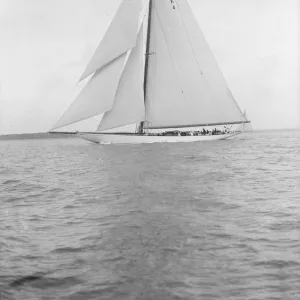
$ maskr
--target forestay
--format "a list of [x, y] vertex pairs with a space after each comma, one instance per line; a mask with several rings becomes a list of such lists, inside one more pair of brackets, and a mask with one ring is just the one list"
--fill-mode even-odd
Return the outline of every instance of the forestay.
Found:
[[[253, 131], [253, 127], [252, 127], [251, 123], [243, 123], [235, 126], [235, 131], [242, 132], [251, 132]], [[246, 120], [247, 119], [248, 121], [247, 113], [246, 115], [246, 110], [244, 110], [243, 114]]]

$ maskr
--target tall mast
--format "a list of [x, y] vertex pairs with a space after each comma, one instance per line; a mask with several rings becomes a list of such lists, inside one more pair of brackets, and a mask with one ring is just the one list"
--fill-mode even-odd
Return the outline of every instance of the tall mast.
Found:
[[[147, 31], [146, 46], [145, 63], [144, 82], [144, 102], [146, 102], [147, 88], [148, 74], [149, 58], [150, 52], [149, 54], [150, 47], [151, 29], [152, 10], [153, 0], [149, 0], [149, 5], [148, 20]], [[144, 122], [141, 122], [139, 126], [138, 133], [142, 134], [144, 131]]]

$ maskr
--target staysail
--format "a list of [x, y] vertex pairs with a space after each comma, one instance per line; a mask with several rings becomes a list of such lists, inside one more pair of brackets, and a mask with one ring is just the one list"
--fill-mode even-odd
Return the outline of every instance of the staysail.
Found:
[[145, 114], [143, 87], [144, 62], [143, 55], [143, 28], [142, 26], [138, 37], [137, 46], [132, 50], [121, 77], [115, 98], [113, 108], [105, 113], [102, 119], [97, 131], [101, 131], [140, 122], [144, 120]]
[[82, 80], [96, 71], [100, 69], [107, 64], [121, 55], [125, 53], [129, 50], [135, 47], [138, 33], [139, 29], [139, 24], [140, 12], [142, 8], [143, 0], [123, 0], [112, 22], [105, 35], [94, 54], [81, 77], [80, 80]]
[[211, 52], [186, 0], [153, 0], [152, 9], [152, 18], [149, 55], [149, 70], [146, 100], [146, 120], [144, 128], [166, 128], [185, 127], [215, 124], [224, 124], [245, 121], [242, 113], [229, 90], [225, 80], [219, 70]]

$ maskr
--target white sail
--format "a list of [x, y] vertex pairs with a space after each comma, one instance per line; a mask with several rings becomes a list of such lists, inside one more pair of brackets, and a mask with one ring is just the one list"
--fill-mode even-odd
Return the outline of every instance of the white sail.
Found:
[[82, 80], [96, 71], [100, 69], [107, 64], [129, 50], [135, 47], [139, 28], [140, 18], [140, 12], [142, 8], [142, 0], [123, 0], [112, 22], [105, 35], [93, 56], [86, 68], [80, 79]]
[[143, 121], [145, 116], [145, 112], [143, 88], [144, 61], [143, 56], [143, 28], [141, 28], [138, 38], [137, 46], [132, 51], [122, 74], [112, 110], [105, 113], [99, 126], [97, 131], [101, 131], [131, 124]]
[[222, 75], [217, 66], [186, 0], [153, 0], [152, 13], [148, 83], [146, 99], [146, 121], [145, 128], [161, 128], [194, 126], [205, 124], [223, 124], [244, 121], [242, 113], [233, 98]]
[[123, 70], [126, 57], [126, 53], [125, 53], [95, 73], [71, 105], [58, 122], [53, 129], [57, 129], [89, 118], [103, 113], [111, 109], [113, 105], [119, 81]]

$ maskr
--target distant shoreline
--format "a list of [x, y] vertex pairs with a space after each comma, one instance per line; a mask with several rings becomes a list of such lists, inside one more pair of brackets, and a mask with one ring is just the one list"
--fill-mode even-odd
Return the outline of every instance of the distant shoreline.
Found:
[[58, 132], [54, 133], [38, 133], [20, 134], [0, 135], [0, 140], [17, 140], [36, 139], [45, 139], [72, 138], [76, 138], [76, 133], [68, 132]]
[[[3, 140], [16, 140], [37, 139], [56, 139], [73, 138], [77, 138], [77, 132], [55, 132], [51, 133], [40, 133], [18, 134], [0, 135], [0, 141]], [[254, 130], [254, 133], [271, 132], [295, 131], [299, 131], [300, 129], [296, 128], [291, 128], [289, 129], [268, 129]]]

